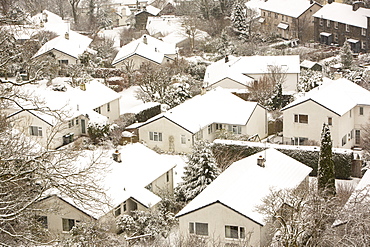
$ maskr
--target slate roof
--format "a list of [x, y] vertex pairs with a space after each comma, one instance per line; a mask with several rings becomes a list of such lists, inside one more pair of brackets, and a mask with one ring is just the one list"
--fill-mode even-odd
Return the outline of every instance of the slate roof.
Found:
[[321, 9], [314, 14], [313, 17], [321, 18], [346, 24], [353, 26], [364, 28], [367, 28], [367, 17], [370, 16], [370, 9], [362, 8], [357, 9], [359, 10], [353, 11], [352, 9], [352, 5], [345, 4], [334, 2], [333, 3], [324, 5]]

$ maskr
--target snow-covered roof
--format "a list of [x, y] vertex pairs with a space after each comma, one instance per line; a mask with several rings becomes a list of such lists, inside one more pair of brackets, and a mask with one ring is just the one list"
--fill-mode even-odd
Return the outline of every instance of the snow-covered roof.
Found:
[[281, 110], [283, 111], [287, 109], [310, 100], [315, 102], [337, 114], [341, 116], [353, 108], [357, 105], [370, 105], [370, 91], [369, 91], [350, 81], [348, 79], [342, 78], [336, 80], [332, 80], [328, 78], [323, 78], [323, 84], [313, 89], [286, 106]]
[[206, 126], [213, 123], [217, 123], [241, 125], [246, 125], [258, 104], [259, 103], [245, 101], [227, 90], [220, 88], [216, 88], [203, 95], [198, 95], [171, 109], [165, 113], [156, 116], [141, 124], [141, 126], [149, 123], [163, 117], [168, 119], [179, 125], [193, 134], [204, 128]]
[[162, 36], [165, 36], [181, 28], [183, 18], [172, 15], [166, 15], [158, 17], [154, 16], [149, 16], [147, 20], [146, 29], [150, 35], [154, 35], [160, 32]]
[[134, 14], [136, 15], [141, 14], [139, 13], [145, 12], [149, 13], [155, 16], [158, 15], [161, 10], [162, 9], [159, 9], [151, 5], [148, 5], [144, 8], [146, 9], [143, 9], [140, 11]]
[[370, 9], [364, 8], [360, 8], [355, 11], [352, 10], [352, 5], [345, 4], [334, 2], [333, 3], [324, 5], [321, 9], [314, 14], [313, 17], [321, 18], [329, 20], [354, 26], [363, 28], [367, 28], [367, 17], [370, 16]]
[[[169, 34], [162, 38], [163, 41], [167, 43], [173, 44], [177, 44], [189, 38], [186, 34], [185, 28], [183, 28], [176, 30], [176, 31]], [[195, 32], [194, 39], [197, 41], [203, 41], [210, 37], [210, 36], [207, 32], [197, 29]]]
[[301, 15], [313, 5], [318, 3], [314, 2], [310, 4], [310, 0], [267, 0], [260, 8], [260, 9], [269, 11], [280, 14], [297, 18]]
[[137, 200], [145, 206], [154, 206], [161, 199], [145, 188], [145, 187], [164, 174], [176, 166], [176, 163], [173, 163], [173, 159], [168, 159], [168, 156], [161, 155], [139, 143], [134, 144], [129, 144], [118, 148], [118, 150], [121, 154], [122, 163], [119, 163], [111, 161], [109, 169], [110, 170], [106, 175], [104, 181], [104, 187], [106, 188], [107, 194], [112, 200], [114, 207], [131, 197]]
[[[222, 173], [203, 191], [178, 213], [176, 217], [180, 217], [184, 215], [200, 209], [208, 205], [219, 202], [247, 217], [261, 225], [265, 224], [264, 219], [264, 215], [256, 210], [256, 207], [262, 204], [262, 199], [271, 193], [271, 189], [275, 190], [294, 189], [305, 179], [313, 169], [274, 149], [269, 149], [250, 156], [234, 163]], [[260, 155], [265, 159], [265, 167], [257, 166], [257, 160]]]
[[261, 17], [261, 12], [260, 8], [265, 4], [265, 0], [249, 0], [251, 1], [247, 1], [245, 4], [246, 7], [253, 10], [257, 12], [259, 18], [260, 15]]
[[88, 47], [92, 41], [93, 40], [83, 35], [77, 33], [73, 31], [70, 31], [68, 36], [70, 37], [67, 39], [64, 34], [57, 37], [45, 43], [38, 51], [33, 57], [34, 58], [53, 50], [57, 50], [61, 52], [71, 56], [77, 59], [78, 59], [79, 54], [80, 56], [84, 51], [88, 49]]
[[[97, 80], [86, 83], [86, 90], [81, 90], [79, 87], [73, 88], [66, 82], [66, 78], [57, 78], [53, 80], [53, 84], [66, 87], [66, 91], [54, 91], [52, 86], [47, 87], [47, 80], [41, 81], [35, 84], [27, 84], [22, 86], [22, 90], [28, 95], [42, 100], [44, 104], [52, 110], [58, 110], [63, 112], [67, 115], [67, 119], [82, 115], [88, 114], [89, 116], [90, 122], [99, 123], [107, 122], [107, 118], [104, 116], [92, 110], [116, 99], [120, 98], [119, 94], [107, 87]], [[32, 111], [33, 114], [38, 116], [50, 124], [55, 125], [57, 120], [52, 116], [36, 111]]]
[[255, 80], [247, 75], [260, 74], [265, 74], [269, 73], [268, 66], [281, 66], [282, 70], [287, 74], [294, 73], [300, 73], [300, 63], [298, 55], [291, 55], [289, 56], [250, 56], [240, 57], [228, 56], [229, 60], [226, 64], [224, 58], [208, 66], [205, 73], [204, 82], [209, 86], [210, 86], [226, 78], [229, 78], [242, 84], [247, 85]]
[[[157, 63], [162, 63], [163, 59], [164, 59], [165, 55], [172, 55], [176, 54], [176, 50], [175, 45], [164, 42], [148, 35], [143, 35], [142, 37], [127, 44], [120, 49], [112, 63], [114, 65], [135, 54], [144, 57]], [[146, 44], [144, 42], [146, 38]]]

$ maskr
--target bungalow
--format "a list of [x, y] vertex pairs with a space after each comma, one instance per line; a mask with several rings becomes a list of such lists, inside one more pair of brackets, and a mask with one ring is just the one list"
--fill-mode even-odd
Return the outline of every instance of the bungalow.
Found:
[[[102, 222], [112, 222], [121, 215], [132, 215], [132, 211], [139, 210], [143, 211], [150, 209], [155, 210], [161, 200], [160, 193], [168, 193], [173, 194], [174, 190], [174, 172], [173, 170], [176, 165], [184, 165], [173, 163], [175, 161], [164, 155], [159, 154], [139, 143], [135, 143], [121, 147], [115, 151], [114, 155], [118, 155], [121, 157], [110, 165], [109, 170], [102, 184], [106, 189], [106, 194], [111, 200], [113, 207], [109, 209], [107, 213], [99, 219]], [[112, 229], [115, 224], [113, 222]]]
[[259, 21], [263, 30], [279, 34], [283, 39], [299, 39], [305, 41], [312, 39], [313, 29], [314, 28], [312, 15], [318, 11], [322, 6], [312, 0], [268, 0], [260, 6], [261, 12], [261, 16]]
[[42, 227], [43, 227], [49, 231], [51, 235], [56, 236], [62, 237], [67, 234], [68, 234], [70, 230], [80, 222], [88, 222], [97, 221], [94, 217], [77, 207], [72, 203], [56, 195], [49, 195], [36, 202], [34, 206], [37, 211], [36, 217]]
[[168, 63], [172, 61], [176, 58], [177, 52], [175, 45], [166, 43], [162, 41], [152, 37], [148, 35], [143, 35], [142, 37], [129, 43], [122, 47], [120, 49], [112, 63], [113, 66], [119, 68], [124, 68], [128, 70], [135, 70], [140, 68], [141, 64], [145, 63], [149, 63], [157, 65], [164, 64]]
[[176, 152], [190, 152], [195, 141], [200, 140], [205, 140], [212, 141], [216, 138], [219, 131], [224, 130], [237, 135], [259, 136], [261, 139], [267, 136], [267, 110], [257, 103], [245, 101], [237, 96], [222, 88], [218, 88], [203, 95], [198, 95], [171, 109], [165, 113], [154, 117], [143, 123], [135, 124], [127, 128], [138, 127], [139, 139], [143, 141], [151, 148], [158, 148], [165, 151]]
[[274, 70], [280, 70], [275, 72], [283, 73], [286, 75], [283, 84], [283, 92], [286, 93], [296, 92], [300, 71], [300, 63], [298, 55], [294, 55], [290, 56], [252, 56], [240, 57], [228, 56], [208, 66], [205, 73], [204, 82], [205, 87], [210, 88], [220, 87], [229, 89], [242, 90], [247, 90], [250, 85], [269, 73], [273, 73]]
[[[15, 128], [30, 136], [44, 147], [54, 149], [70, 142], [74, 140], [74, 137], [87, 134], [87, 128], [90, 122], [99, 124], [103, 123], [112, 122], [120, 117], [119, 103], [120, 95], [96, 80], [82, 85], [81, 88], [73, 88], [65, 82], [48, 87], [46, 81], [40, 81], [36, 84], [29, 84], [22, 86], [22, 90], [31, 98], [36, 99], [42, 99], [42, 109], [35, 109], [35, 106], [29, 102], [21, 102], [23, 107], [21, 110], [19, 107], [12, 107], [7, 110], [9, 119], [12, 119]], [[51, 110], [44, 110], [46, 106]]]
[[70, 64], [79, 64], [79, 56], [84, 52], [88, 50], [88, 47], [92, 41], [92, 39], [73, 31], [65, 32], [65, 35], [61, 35], [45, 43], [36, 53], [32, 58], [34, 59], [45, 56], [51, 55], [61, 64], [67, 65]]
[[333, 0], [329, 0], [327, 4], [313, 15], [314, 19], [314, 33], [315, 41], [328, 45], [334, 44], [342, 46], [346, 40], [350, 43], [352, 51], [356, 53], [361, 52], [369, 52], [369, 37], [370, 9], [365, 8], [365, 2], [359, 1], [353, 1], [353, 5], [351, 5], [333, 2]]
[[203, 238], [211, 245], [212, 241], [220, 241], [221, 246], [233, 246], [241, 243], [245, 246], [266, 246], [268, 228], [269, 224], [266, 216], [255, 209], [263, 203], [263, 199], [267, 196], [274, 190], [294, 189], [308, 182], [308, 175], [313, 169], [274, 149], [268, 149], [259, 153], [250, 156], [234, 163], [221, 174], [203, 191], [181, 210], [176, 216], [179, 220], [179, 230], [182, 237], [194, 236]]
[[283, 128], [284, 144], [301, 145], [307, 145], [310, 140], [319, 143], [323, 124], [328, 124], [330, 128], [333, 147], [340, 148], [346, 148], [361, 147], [362, 126], [369, 121], [370, 113], [370, 92], [354, 83], [348, 80], [343, 78], [336, 80], [325, 78], [322, 85], [313, 89], [301, 97], [300, 97], [282, 109], [283, 115]]

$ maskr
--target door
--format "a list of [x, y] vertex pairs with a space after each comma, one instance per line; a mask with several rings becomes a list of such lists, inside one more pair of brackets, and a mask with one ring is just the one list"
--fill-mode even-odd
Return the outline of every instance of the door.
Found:
[[86, 134], [86, 128], [85, 119], [81, 119], [81, 128], [82, 134]]

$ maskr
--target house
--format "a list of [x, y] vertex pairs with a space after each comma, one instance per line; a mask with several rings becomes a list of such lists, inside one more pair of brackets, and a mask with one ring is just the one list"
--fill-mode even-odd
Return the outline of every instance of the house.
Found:
[[[183, 47], [190, 42], [190, 38], [183, 23], [185, 18], [172, 15], [166, 15], [164, 16], [158, 16], [148, 17], [147, 23], [146, 25], [146, 29], [151, 36], [158, 38], [167, 43], [176, 45], [176, 47]], [[210, 37], [208, 33], [198, 29], [194, 33], [194, 41], [203, 41]]]
[[122, 26], [126, 26], [129, 25], [130, 17], [132, 13], [129, 7], [127, 6], [120, 6], [116, 8], [115, 15], [116, 13], [115, 18], [113, 24], [116, 27]]
[[302, 61], [300, 65], [301, 69], [311, 70], [318, 71], [322, 71], [322, 65], [316, 62], [314, 62], [307, 60], [303, 60], [305, 61]]
[[283, 115], [283, 130], [284, 144], [301, 145], [307, 145], [310, 140], [319, 143], [323, 124], [325, 123], [329, 125], [330, 129], [333, 147], [340, 148], [346, 148], [361, 147], [362, 130], [362, 126], [369, 121], [370, 113], [370, 92], [354, 83], [346, 79], [342, 78], [335, 80], [324, 78], [322, 85], [313, 89], [286, 106], [282, 109]]
[[[109, 167], [109, 171], [106, 175], [103, 183], [107, 196], [110, 197], [113, 208], [109, 208], [108, 212], [98, 220], [102, 222], [111, 222], [121, 215], [132, 215], [132, 211], [139, 210], [143, 211], [148, 209], [155, 210], [161, 200], [161, 193], [168, 193], [173, 194], [174, 190], [174, 168], [177, 164], [172, 159], [165, 155], [161, 155], [139, 143], [135, 143], [120, 147], [114, 152], [120, 155], [119, 162], [112, 162]], [[112, 226], [116, 225], [113, 222]]]
[[237, 135], [258, 136], [262, 139], [267, 136], [267, 110], [257, 103], [245, 101], [227, 90], [218, 87], [216, 90], [212, 90], [203, 95], [198, 95], [175, 107], [164, 113], [156, 116], [143, 123], [134, 124], [127, 128], [138, 128], [139, 139], [147, 144], [151, 148], [158, 148], [165, 151], [176, 152], [191, 152], [193, 144], [198, 140], [207, 140], [211, 142], [215, 139], [220, 131], [224, 130]]
[[134, 14], [135, 22], [135, 28], [139, 30], [145, 30], [146, 25], [148, 17], [153, 16], [157, 16], [161, 10], [153, 6], [147, 4], [147, 0], [141, 0], [137, 2], [139, 3], [139, 5], [138, 9], [135, 11], [138, 11]]
[[63, 238], [64, 235], [68, 234], [71, 229], [79, 223], [82, 222], [89, 223], [87, 222], [97, 221], [94, 217], [80, 209], [71, 202], [68, 201], [54, 194], [46, 196], [35, 203], [36, 215], [37, 219], [41, 225], [43, 227], [49, 231], [51, 235]]
[[130, 70], [135, 70], [140, 68], [141, 64], [146, 63], [157, 65], [164, 64], [168, 63], [172, 61], [176, 58], [177, 53], [175, 45], [169, 44], [162, 41], [158, 39], [154, 38], [149, 35], [143, 35], [142, 37], [129, 43], [122, 47], [120, 49], [112, 63], [113, 66], [117, 68], [124, 68]]
[[[48, 87], [46, 81], [40, 81], [36, 84], [29, 84], [22, 86], [22, 91], [39, 102], [40, 98], [43, 102], [38, 103], [42, 105], [34, 105], [27, 101], [20, 103], [24, 108], [15, 107], [11, 107], [7, 110], [8, 114], [8, 118], [13, 120], [13, 127], [30, 136], [44, 147], [54, 149], [70, 142], [76, 137], [87, 134], [87, 129], [90, 124], [104, 124], [118, 119], [120, 115], [119, 103], [120, 95], [107, 87], [98, 81], [92, 81], [78, 88], [73, 88], [65, 82], [61, 82]], [[43, 109], [47, 106], [51, 111]], [[43, 108], [38, 110], [34, 107], [40, 107]]]
[[51, 56], [55, 58], [60, 64], [68, 65], [69, 64], [76, 64], [80, 63], [79, 56], [83, 53], [88, 50], [88, 47], [92, 41], [92, 39], [73, 31], [69, 31], [64, 34], [53, 39], [45, 43], [37, 52], [32, 58], [34, 59], [38, 58], [42, 58], [44, 56]]
[[242, 90], [248, 91], [248, 86], [250, 86], [264, 76], [276, 70], [286, 75], [285, 78], [282, 89], [284, 94], [289, 94], [297, 91], [297, 87], [300, 71], [300, 63], [298, 55], [292, 55], [290, 56], [250, 56], [240, 57], [228, 56], [208, 66], [205, 73], [204, 82], [205, 87], [210, 88], [220, 87], [229, 89]]
[[274, 149], [271, 148], [235, 162], [222, 173], [203, 191], [181, 210], [176, 216], [179, 220], [179, 229], [181, 237], [195, 236], [207, 239], [210, 244], [212, 241], [220, 241], [221, 246], [230, 246], [241, 243], [247, 246], [266, 246], [268, 222], [265, 217], [261, 212], [257, 211], [256, 207], [263, 204], [263, 199], [267, 196], [274, 190], [278, 190], [295, 189], [308, 183], [308, 175], [313, 169]]
[[318, 11], [322, 6], [312, 0], [268, 0], [260, 6], [261, 14], [259, 21], [261, 24], [261, 28], [266, 31], [278, 34], [285, 39], [299, 39], [303, 41], [307, 41], [313, 39], [313, 28], [314, 28], [312, 15]]
[[315, 41], [322, 44], [331, 45], [333, 44], [342, 46], [346, 40], [350, 43], [352, 51], [356, 53], [361, 52], [369, 52], [369, 42], [368, 42], [370, 35], [368, 32], [370, 20], [370, 9], [364, 7], [365, 2], [359, 1], [354, 1], [352, 5], [337, 3], [330, 0], [325, 6], [314, 14], [314, 33]]

